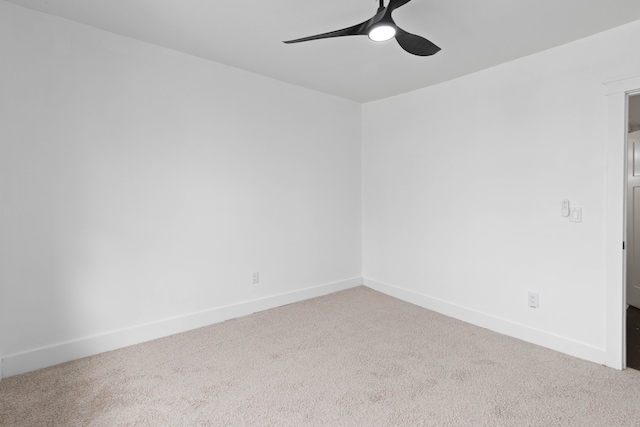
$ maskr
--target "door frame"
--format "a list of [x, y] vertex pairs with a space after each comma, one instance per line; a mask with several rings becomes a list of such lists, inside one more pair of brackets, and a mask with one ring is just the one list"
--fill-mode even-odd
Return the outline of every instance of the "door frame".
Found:
[[618, 369], [626, 369], [626, 260], [623, 244], [626, 238], [626, 167], [627, 153], [626, 148], [628, 111], [627, 100], [629, 94], [640, 92], [640, 74], [633, 75], [605, 82], [608, 110], [608, 139], [606, 149], [605, 218], [606, 306], [606, 365]]

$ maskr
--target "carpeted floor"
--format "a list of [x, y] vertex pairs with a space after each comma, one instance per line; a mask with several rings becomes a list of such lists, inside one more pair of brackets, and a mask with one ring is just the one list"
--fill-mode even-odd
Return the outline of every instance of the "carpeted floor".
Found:
[[640, 424], [640, 372], [634, 370], [618, 371], [578, 359], [461, 322], [383, 295], [363, 286], [200, 329], [3, 380], [0, 384], [0, 426], [308, 426], [636, 426]]

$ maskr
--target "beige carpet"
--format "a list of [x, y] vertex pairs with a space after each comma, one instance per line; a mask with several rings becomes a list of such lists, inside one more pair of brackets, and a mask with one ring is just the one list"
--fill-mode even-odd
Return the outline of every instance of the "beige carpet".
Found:
[[622, 372], [581, 360], [460, 322], [384, 295], [364, 287], [360, 287], [185, 333], [6, 379], [0, 382], [0, 425], [5, 426], [277, 426], [459, 426], [640, 426], [640, 372], [629, 369]]

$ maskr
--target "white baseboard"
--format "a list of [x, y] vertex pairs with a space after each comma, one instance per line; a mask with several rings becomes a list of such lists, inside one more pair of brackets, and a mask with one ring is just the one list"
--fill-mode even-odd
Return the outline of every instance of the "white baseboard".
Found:
[[362, 277], [357, 277], [336, 282], [247, 301], [150, 323], [136, 326], [107, 333], [6, 356], [0, 359], [1, 377], [5, 378], [89, 356], [164, 337], [235, 318], [332, 293], [362, 285]]
[[496, 332], [551, 349], [576, 357], [601, 364], [605, 364], [606, 358], [606, 350], [592, 346], [550, 333], [532, 328], [528, 326], [514, 322], [431, 297], [371, 279], [363, 278], [363, 284], [370, 288], [396, 298], [465, 322], [473, 324]]

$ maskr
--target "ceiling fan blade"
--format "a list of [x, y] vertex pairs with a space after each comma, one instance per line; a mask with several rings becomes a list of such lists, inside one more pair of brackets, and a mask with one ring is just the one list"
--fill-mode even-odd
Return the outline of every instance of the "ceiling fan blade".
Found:
[[441, 50], [441, 48], [425, 38], [407, 32], [398, 27], [397, 28], [395, 37], [397, 41], [404, 50], [412, 54], [420, 56], [429, 56], [434, 54]]
[[287, 44], [296, 43], [314, 40], [336, 37], [344, 36], [359, 35], [366, 35], [366, 28], [370, 20], [369, 20], [362, 23], [343, 29], [302, 38], [286, 41], [282, 42]]
[[390, 0], [387, 7], [390, 11], [392, 11], [398, 8], [411, 1], [412, 0]]

